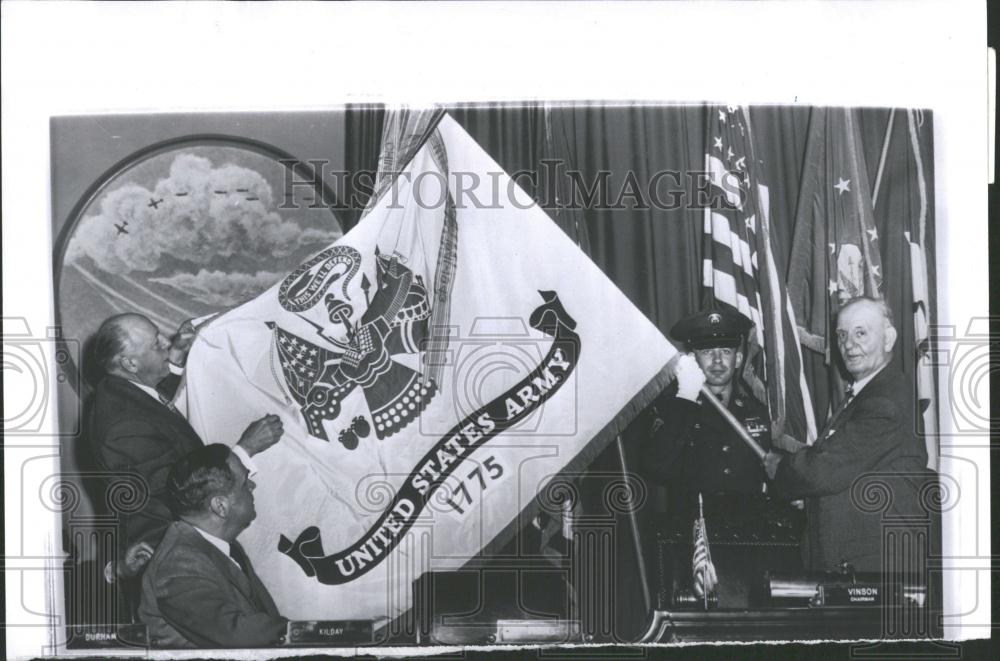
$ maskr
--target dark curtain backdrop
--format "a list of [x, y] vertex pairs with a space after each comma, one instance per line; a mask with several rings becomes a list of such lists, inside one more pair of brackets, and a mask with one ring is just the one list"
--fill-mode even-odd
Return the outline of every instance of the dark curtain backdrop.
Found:
[[[705, 115], [702, 108], [610, 107], [575, 107], [556, 110], [557, 123], [569, 138], [566, 159], [581, 173], [583, 181], [591, 185], [601, 173], [607, 173], [607, 193], [597, 206], [582, 211], [592, 238], [590, 256], [633, 302], [663, 330], [684, 313], [698, 307], [701, 294], [700, 238], [702, 215], [697, 209], [669, 203], [692, 189], [684, 171], [692, 164], [701, 169]], [[666, 175], [657, 181], [655, 173], [674, 170], [679, 176]], [[643, 197], [628, 194], [638, 190]]]
[[[705, 298], [701, 284], [703, 210], [696, 205], [697, 173], [705, 169], [707, 106], [523, 106], [453, 107], [447, 110], [508, 173], [531, 171], [538, 174], [535, 181], [519, 176], [518, 181], [629, 298], [665, 333], [682, 317], [700, 308]], [[885, 297], [895, 313], [899, 336], [896, 349], [905, 371], [913, 375], [914, 356], [909, 252], [901, 233], [915, 229], [918, 200], [914, 190], [915, 167], [904, 110], [896, 112], [875, 213], [884, 274]], [[811, 111], [808, 107], [763, 107], [750, 110], [761, 181], [769, 187], [772, 234], [779, 264], [788, 264], [803, 168], [807, 167], [805, 150]], [[593, 616], [613, 619], [614, 637], [625, 640], [639, 635], [646, 619], [627, 517], [613, 517], [616, 543], [591, 560], [599, 566], [613, 561], [614, 588], [602, 595], [611, 612]], [[378, 139], [351, 134], [375, 130], [383, 117], [377, 109], [348, 113], [347, 168], [372, 168], [377, 161]], [[887, 126], [888, 109], [865, 109], [858, 111], [870, 181], [874, 183]], [[819, 425], [826, 419], [829, 401], [829, 368], [821, 356], [802, 348]], [[928, 187], [927, 237], [930, 291], [934, 293], [931, 116], [926, 115], [919, 137]], [[582, 497], [586, 515], [600, 517], [606, 509], [603, 486], [588, 478]], [[650, 484], [645, 504], [638, 513], [642, 529], [666, 507], [664, 490]], [[622, 466], [614, 443], [590, 466], [593, 474], [614, 474]], [[623, 435], [628, 470], [635, 471], [637, 448], [646, 431], [635, 424]], [[573, 170], [585, 188], [598, 191], [591, 204], [566, 209], [567, 203], [582, 202], [580, 185], [570, 186]], [[647, 568], [655, 573], [653, 540], [644, 540]], [[653, 204], [649, 185], [662, 172], [656, 190], [662, 209]], [[604, 175], [607, 187], [593, 187]]]

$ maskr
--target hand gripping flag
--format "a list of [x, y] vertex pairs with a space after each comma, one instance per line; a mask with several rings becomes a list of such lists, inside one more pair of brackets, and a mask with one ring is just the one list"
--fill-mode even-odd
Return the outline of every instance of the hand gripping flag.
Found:
[[467, 134], [447, 115], [390, 186], [384, 188], [356, 227], [257, 298], [223, 315], [200, 332], [189, 356], [184, 395], [190, 421], [206, 442], [232, 442], [248, 423], [271, 411], [281, 415], [286, 432], [278, 444], [256, 456], [256, 520], [239, 538], [283, 614], [294, 619], [393, 618], [411, 606], [411, 582], [428, 569], [456, 569], [489, 545], [502, 543], [540, 507], [561, 507], [545, 490], [557, 475], [581, 470], [665, 385], [664, 366], [676, 352], [663, 336]]

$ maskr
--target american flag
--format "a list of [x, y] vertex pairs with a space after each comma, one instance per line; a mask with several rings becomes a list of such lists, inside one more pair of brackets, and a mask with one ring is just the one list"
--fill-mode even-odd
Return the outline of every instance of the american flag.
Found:
[[699, 493], [699, 517], [694, 521], [693, 534], [693, 555], [692, 560], [693, 588], [696, 595], [703, 598], [707, 610], [708, 596], [714, 592], [718, 582], [715, 568], [711, 558], [707, 532], [702, 506], [702, 497]]
[[786, 434], [810, 444], [816, 437], [815, 417], [803, 369], [797, 327], [783, 279], [784, 269], [780, 267], [772, 249], [768, 211], [768, 189], [762, 182], [763, 163], [756, 159], [748, 112], [744, 106], [714, 106], [709, 108], [708, 142], [705, 160], [709, 194], [704, 211], [704, 234], [703, 283], [710, 299], [733, 307], [755, 324], [744, 376], [757, 398], [768, 405], [775, 440]]

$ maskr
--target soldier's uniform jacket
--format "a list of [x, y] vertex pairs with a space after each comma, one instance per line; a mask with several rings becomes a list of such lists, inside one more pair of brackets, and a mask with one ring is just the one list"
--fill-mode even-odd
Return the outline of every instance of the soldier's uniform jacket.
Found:
[[[649, 478], [665, 484], [670, 492], [678, 495], [702, 493], [706, 496], [719, 494], [764, 495], [767, 478], [760, 460], [710, 403], [702, 401], [705, 395], [700, 395], [698, 402], [676, 397], [669, 390], [656, 401], [648, 437], [643, 448], [643, 471]], [[728, 408], [750, 434], [766, 451], [770, 446], [770, 423], [767, 408], [752, 396], [736, 386]]]
[[[746, 607], [751, 584], [758, 584], [762, 570], [778, 566], [794, 571], [797, 551], [782, 555], [780, 548], [795, 549], [801, 514], [786, 502], [773, 499], [767, 493], [768, 480], [760, 459], [706, 397], [711, 397], [702, 391], [697, 402], [676, 397], [677, 385], [673, 384], [656, 400], [638, 429], [644, 436], [639, 470], [646, 478], [667, 487], [667, 509], [652, 522], [675, 581], [691, 575], [692, 525], [702, 510], [718, 576], [720, 605]], [[671, 330], [671, 337], [690, 351], [729, 347], [739, 352], [752, 325], [736, 311], [708, 309], [682, 319]], [[764, 451], [771, 448], [770, 417], [766, 406], [753, 397], [739, 382], [739, 365], [734, 365], [728, 410]], [[698, 494], [702, 495], [703, 504], [700, 508]]]

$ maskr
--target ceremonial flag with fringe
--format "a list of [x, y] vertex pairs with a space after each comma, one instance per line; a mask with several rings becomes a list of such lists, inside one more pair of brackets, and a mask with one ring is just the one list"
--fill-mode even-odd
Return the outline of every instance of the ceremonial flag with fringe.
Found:
[[788, 288], [804, 345], [824, 355], [828, 364], [831, 357], [833, 323], [841, 306], [852, 298], [862, 295], [874, 298], [882, 298], [882, 265], [873, 213], [872, 194], [855, 110], [847, 108], [814, 108], [811, 112], [803, 176], [797, 208], [792, 254], [788, 272]]
[[928, 456], [928, 467], [937, 470], [939, 462], [938, 427], [934, 365], [934, 355], [931, 349], [931, 288], [928, 280], [927, 257], [925, 251], [927, 240], [928, 195], [924, 161], [919, 138], [921, 127], [917, 111], [907, 109], [907, 126], [910, 146], [912, 151], [915, 173], [915, 187], [919, 202], [917, 218], [911, 220], [912, 232], [904, 232], [904, 237], [909, 247], [911, 274], [911, 290], [913, 309], [914, 339], [916, 347], [916, 373], [917, 401], [921, 415], [922, 424], [919, 428], [926, 441]]
[[454, 120], [445, 115], [390, 185], [383, 187], [356, 227], [257, 298], [221, 316], [200, 332], [189, 356], [183, 397], [191, 423], [206, 442], [231, 442], [248, 423], [271, 411], [280, 415], [286, 432], [279, 443], [256, 456], [256, 520], [239, 538], [283, 615], [295, 619], [395, 618], [412, 605], [411, 582], [427, 570], [459, 568], [479, 552], [502, 543], [548, 503], [557, 512], [562, 502], [545, 496], [556, 475], [582, 470], [666, 384], [664, 366], [676, 352], [666, 339]]

